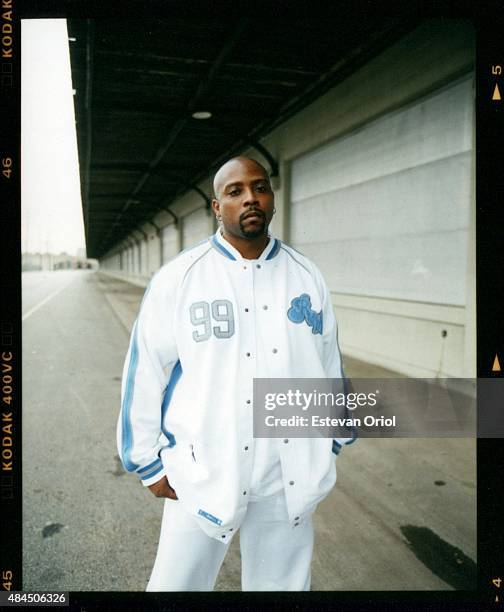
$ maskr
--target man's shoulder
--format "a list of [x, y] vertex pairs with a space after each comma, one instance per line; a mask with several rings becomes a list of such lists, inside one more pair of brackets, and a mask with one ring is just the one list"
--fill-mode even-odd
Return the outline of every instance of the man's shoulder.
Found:
[[291, 261], [296, 263], [307, 270], [311, 274], [315, 276], [320, 275], [320, 271], [314, 262], [310, 258], [300, 251], [292, 246], [282, 242], [280, 248]]
[[281, 244], [280, 248], [292, 255], [294, 255], [299, 258], [301, 259], [308, 260], [309, 258], [303, 253], [291, 245], [288, 244], [281, 240]]

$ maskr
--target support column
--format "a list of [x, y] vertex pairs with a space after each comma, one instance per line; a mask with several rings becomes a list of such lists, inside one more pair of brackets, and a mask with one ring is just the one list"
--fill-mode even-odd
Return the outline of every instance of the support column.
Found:
[[289, 169], [290, 167], [288, 162], [282, 161], [281, 164], [280, 176], [273, 177], [271, 180], [275, 195], [275, 205], [276, 211], [273, 218], [272, 229], [273, 233], [281, 240], [288, 243], [289, 238], [288, 233], [288, 220], [290, 204], [290, 180]]

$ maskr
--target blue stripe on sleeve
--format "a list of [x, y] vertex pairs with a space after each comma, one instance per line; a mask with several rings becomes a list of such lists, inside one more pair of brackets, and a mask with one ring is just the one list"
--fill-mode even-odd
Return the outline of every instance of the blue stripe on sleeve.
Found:
[[139, 466], [132, 462], [130, 456], [133, 443], [133, 434], [130, 419], [130, 412], [132, 403], [134, 388], [134, 383], [138, 361], [137, 330], [137, 320], [134, 326], [130, 355], [130, 360], [128, 368], [125, 391], [122, 407], [122, 419], [121, 423], [122, 429], [122, 462], [126, 470], [130, 472], [135, 471]]
[[169, 442], [168, 447], [169, 448], [174, 446], [176, 442], [174, 435], [165, 429], [164, 424], [164, 419], [176, 385], [178, 382], [182, 374], [182, 367], [179, 359], [172, 370], [165, 392], [161, 408], [161, 428], [163, 433], [167, 438]]
[[345, 442], [345, 445], [349, 445], [354, 443], [358, 438], [358, 435], [357, 428], [353, 426], [349, 428], [352, 433], [352, 439], [348, 441]]
[[160, 463], [148, 471], [140, 475], [140, 479], [144, 480], [153, 476], [157, 474], [161, 470], [163, 469], [163, 466], [161, 462]]
[[149, 471], [155, 467], [161, 464], [161, 460], [158, 458], [148, 465], [138, 470], [138, 474], [142, 474]]
[[146, 480], [156, 475], [162, 471], [163, 470], [163, 466], [162, 464], [156, 469], [151, 471], [150, 473], [144, 474], [141, 476], [141, 480]]

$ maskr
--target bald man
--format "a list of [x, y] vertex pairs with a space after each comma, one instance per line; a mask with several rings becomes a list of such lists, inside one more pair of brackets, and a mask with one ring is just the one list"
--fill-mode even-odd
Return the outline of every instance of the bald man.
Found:
[[336, 455], [352, 438], [327, 439], [299, 438], [253, 438], [252, 392], [254, 378], [343, 378], [343, 373], [330, 294], [315, 264], [277, 239], [268, 230], [275, 211], [273, 190], [265, 167], [248, 157], [233, 157], [215, 174], [212, 207], [219, 225], [216, 234], [163, 266], [147, 288], [133, 332], [124, 367], [121, 410], [117, 432], [119, 452], [126, 470], [135, 472], [156, 497], [166, 498], [156, 559], [147, 591], [212, 590], [232, 537], [240, 530], [243, 590], [310, 590], [313, 543], [312, 515], [318, 503], [329, 493], [336, 480]]

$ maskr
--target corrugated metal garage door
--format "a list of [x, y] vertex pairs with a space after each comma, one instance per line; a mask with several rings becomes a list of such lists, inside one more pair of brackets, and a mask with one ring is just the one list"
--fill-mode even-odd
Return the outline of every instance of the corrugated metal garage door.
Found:
[[290, 243], [319, 264], [332, 292], [457, 305], [465, 304], [466, 261], [471, 191], [473, 103], [472, 78], [468, 77], [420, 100], [365, 125], [360, 129], [325, 145], [293, 161], [291, 171]]

